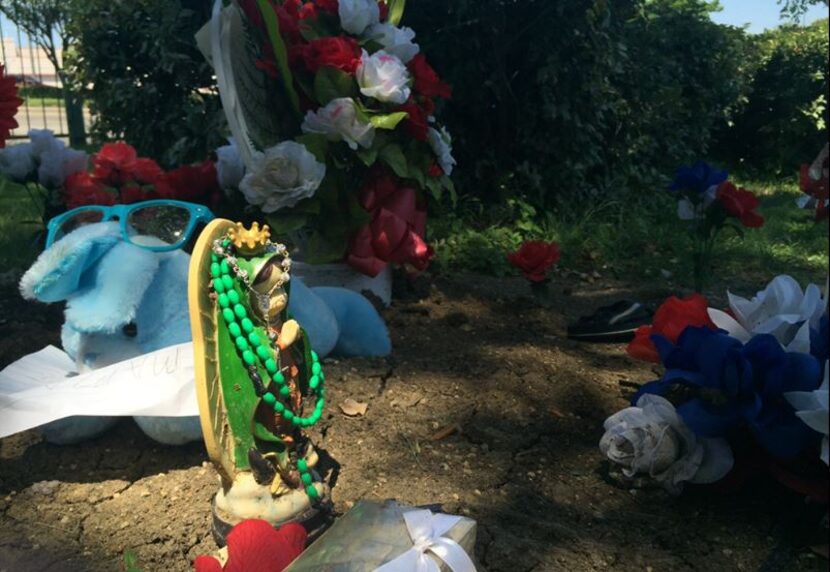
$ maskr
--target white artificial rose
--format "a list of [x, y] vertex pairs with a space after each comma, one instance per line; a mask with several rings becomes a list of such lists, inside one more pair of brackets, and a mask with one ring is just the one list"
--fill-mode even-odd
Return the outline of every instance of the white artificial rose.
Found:
[[69, 148], [62, 140], [56, 138], [50, 129], [33, 129], [29, 131], [29, 136], [32, 142], [32, 153], [38, 164], [38, 182], [45, 187], [52, 189], [61, 187], [68, 176], [74, 173], [86, 170], [88, 157], [86, 152]]
[[717, 327], [726, 331], [732, 336], [745, 343], [758, 334], [772, 334], [787, 352], [810, 353], [810, 330], [817, 328], [825, 307], [820, 287], [810, 283], [804, 291], [795, 279], [787, 275], [779, 275], [751, 299], [747, 299], [728, 292], [729, 307], [734, 317], [722, 311], [712, 308], [708, 310], [709, 316]]
[[225, 191], [238, 188], [241, 181], [245, 174], [245, 166], [238, 151], [238, 148], [233, 138], [228, 139], [229, 144], [216, 149], [217, 159], [216, 165], [218, 182], [221, 188]]
[[400, 28], [388, 23], [378, 23], [369, 28], [365, 35], [366, 37], [376, 41], [383, 46], [384, 51], [397, 57], [403, 62], [407, 63], [419, 53], [420, 47], [412, 41], [415, 37], [415, 31], [407, 27]]
[[622, 468], [622, 472], [627, 478], [646, 477], [655, 481], [672, 494], [680, 492], [685, 482], [700, 483], [710, 483], [718, 481], [731, 470], [735, 460], [726, 440], [697, 438], [678, 415], [673, 405], [661, 396], [646, 394], [639, 399], [636, 406], [622, 410], [608, 418], [604, 423], [605, 433], [600, 442], [600, 450], [609, 460]]
[[706, 209], [716, 200], [717, 192], [717, 185], [713, 185], [702, 194], [702, 202], [697, 204], [692, 203], [691, 201], [685, 198], [678, 200], [677, 210], [678, 218], [682, 220], [696, 220], [704, 218]]
[[324, 135], [331, 141], [345, 141], [351, 149], [355, 150], [360, 146], [366, 148], [371, 147], [374, 137], [374, 127], [369, 123], [362, 120], [358, 115], [355, 102], [350, 98], [337, 98], [315, 112], [308, 111], [301, 127], [303, 132], [320, 134]]
[[22, 182], [28, 179], [36, 167], [32, 143], [24, 143], [0, 149], [0, 173], [18, 182]]
[[408, 100], [411, 92], [409, 85], [410, 79], [409, 71], [399, 58], [382, 50], [370, 55], [363, 49], [360, 65], [357, 70], [356, 77], [362, 94], [382, 102], [387, 102], [397, 104], [403, 104]]
[[267, 149], [257, 158], [253, 168], [242, 179], [239, 186], [241, 191], [249, 203], [260, 207], [263, 212], [271, 213], [281, 209], [293, 207], [301, 200], [313, 196], [325, 177], [326, 167], [315, 158], [302, 144], [291, 141], [287, 141]]
[[450, 176], [456, 163], [452, 155], [452, 140], [450, 135], [444, 127], [439, 131], [433, 128], [429, 128], [428, 136], [428, 140], [431, 147], [436, 156], [439, 165], [446, 175]]
[[353, 35], [359, 36], [369, 27], [379, 22], [380, 17], [379, 6], [377, 0], [339, 0], [338, 6], [338, 10], [341, 26], [345, 31]]
[[810, 392], [793, 392], [785, 393], [785, 397], [796, 411], [796, 415], [810, 428], [823, 435], [821, 454], [822, 461], [826, 464], [830, 464], [830, 426], [830, 415], [828, 406], [830, 402], [830, 381], [828, 377], [830, 373], [830, 362], [824, 362], [824, 379], [822, 384], [817, 390]]

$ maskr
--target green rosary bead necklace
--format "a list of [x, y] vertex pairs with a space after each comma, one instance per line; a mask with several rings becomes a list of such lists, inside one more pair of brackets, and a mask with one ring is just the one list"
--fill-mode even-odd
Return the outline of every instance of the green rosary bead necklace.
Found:
[[[291, 391], [279, 366], [279, 350], [270, 348], [266, 341], [271, 338], [259, 334], [255, 325], [241, 301], [239, 291], [243, 285], [250, 290], [247, 273], [238, 267], [235, 257], [229, 252], [230, 240], [226, 239], [214, 241], [210, 270], [213, 289], [220, 312], [227, 326], [240, 358], [243, 362], [253, 383], [257, 395], [287, 422], [296, 427], [311, 427], [321, 419], [325, 405], [325, 377], [318, 356], [314, 351], [309, 352], [312, 360], [309, 386], [316, 398], [314, 412], [304, 418], [291, 410], [289, 399]], [[297, 462], [297, 469], [306, 492], [312, 500], [318, 500], [319, 494], [315, 487], [305, 459], [300, 458]], [[283, 269], [290, 270], [290, 261], [283, 245], [269, 244], [269, 249], [284, 256]], [[268, 390], [264, 384], [259, 373], [260, 368], [264, 369], [277, 389], [276, 393]]]

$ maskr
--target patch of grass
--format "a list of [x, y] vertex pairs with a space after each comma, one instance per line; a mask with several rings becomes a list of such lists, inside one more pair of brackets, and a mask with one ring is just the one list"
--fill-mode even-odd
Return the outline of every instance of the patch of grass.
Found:
[[27, 103], [30, 108], [38, 109], [42, 107], [50, 108], [51, 107], [61, 107], [65, 104], [62, 99], [50, 97], [44, 97], [28, 96], [23, 98], [25, 106]]
[[19, 270], [24, 270], [29, 267], [40, 251], [39, 241], [43, 231], [43, 227], [40, 217], [41, 209], [24, 186], [10, 182], [0, 176], [0, 267], [6, 271], [14, 269]]
[[[693, 283], [691, 263], [687, 256], [691, 243], [684, 224], [676, 218], [676, 201], [667, 194], [647, 190], [637, 199], [592, 203], [545, 213], [539, 213], [515, 199], [508, 207], [484, 209], [475, 204], [462, 206], [460, 215], [441, 216], [431, 222], [430, 229], [436, 251], [436, 268], [445, 271], [467, 269], [502, 275], [512, 272], [504, 256], [526, 239], [556, 240], [561, 244], [563, 256], [560, 266], [581, 271], [596, 270], [633, 283], [645, 280], [690, 289]], [[801, 194], [794, 182], [743, 181], [739, 184], [756, 192], [761, 200], [760, 211], [766, 219], [761, 229], [747, 229], [743, 240], [724, 230], [715, 257], [715, 291], [720, 291], [721, 285], [754, 284], [759, 288], [777, 274], [788, 273], [803, 283], [810, 281], [823, 284], [828, 263], [827, 223], [814, 223], [811, 211], [799, 209], [794, 202]]]

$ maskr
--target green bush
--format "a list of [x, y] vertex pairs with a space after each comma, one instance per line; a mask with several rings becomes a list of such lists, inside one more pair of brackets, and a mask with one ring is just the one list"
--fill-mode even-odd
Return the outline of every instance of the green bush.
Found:
[[718, 25], [710, 21], [708, 3], [701, 0], [575, 0], [460, 0], [450, 3], [440, 0], [420, 0], [408, 3], [404, 23], [418, 30], [421, 45], [436, 68], [454, 85], [455, 93], [445, 116], [455, 137], [459, 188], [492, 203], [519, 191], [538, 205], [604, 196], [622, 189], [652, 187], [679, 162], [705, 155], [712, 129], [727, 118], [744, 91], [745, 44], [743, 31]]
[[718, 135], [717, 155], [748, 172], [769, 175], [792, 175], [802, 163], [811, 162], [827, 139], [827, 127], [828, 59], [830, 52], [828, 41], [828, 20], [824, 19], [804, 28], [790, 25], [760, 35], [753, 41], [756, 69], [747, 101], [734, 119], [734, 123]]
[[66, 56], [74, 79], [81, 85], [90, 87], [86, 94], [95, 120], [91, 132], [96, 141], [123, 139], [136, 147], [140, 155], [156, 158], [166, 166], [202, 160], [222, 141], [224, 120], [210, 67], [196, 48], [194, 34], [209, 19], [211, 3], [195, 0], [138, 0], [132, 1], [87, 0], [76, 4], [70, 23], [76, 43]]

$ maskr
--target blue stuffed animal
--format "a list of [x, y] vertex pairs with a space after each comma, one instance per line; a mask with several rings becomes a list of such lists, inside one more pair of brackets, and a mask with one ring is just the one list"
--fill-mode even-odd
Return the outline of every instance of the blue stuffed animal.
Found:
[[[21, 280], [20, 291], [25, 298], [49, 303], [67, 301], [61, 336], [64, 351], [75, 360], [80, 371], [95, 369], [169, 346], [189, 341], [191, 337], [187, 298], [187, 279], [190, 256], [182, 251], [154, 252], [123, 241], [118, 222], [112, 221], [84, 226], [65, 236], [43, 252]], [[300, 279], [292, 278], [289, 311], [306, 331], [313, 346], [321, 357], [334, 353], [343, 356], [384, 356], [390, 353], [391, 345], [385, 324], [372, 305], [360, 294], [341, 288], [307, 288]], [[148, 436], [161, 443], [174, 445], [201, 439], [199, 417], [179, 418], [135, 417], [135, 421]], [[71, 417], [42, 426], [43, 437], [50, 442], [60, 444], [74, 443], [99, 435], [115, 422], [117, 418], [97, 417]]]

